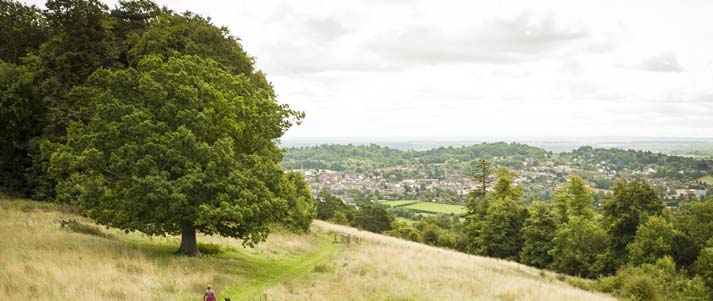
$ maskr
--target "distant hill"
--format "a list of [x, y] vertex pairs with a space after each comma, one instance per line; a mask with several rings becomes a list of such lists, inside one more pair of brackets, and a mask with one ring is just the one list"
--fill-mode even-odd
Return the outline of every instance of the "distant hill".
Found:
[[[0, 263], [0, 300], [38, 299], [42, 300], [198, 300], [207, 284], [213, 284], [220, 298], [229, 297], [233, 300], [532, 300], [613, 300], [611, 296], [580, 290], [563, 281], [586, 283], [581, 279], [539, 270], [512, 262], [464, 254], [318, 221], [313, 224], [313, 232], [308, 235], [275, 233], [254, 249], [244, 248], [236, 239], [200, 236], [202, 252], [209, 254], [202, 257], [176, 256], [172, 254], [178, 244], [178, 237], [150, 237], [136, 233], [128, 233], [96, 226], [90, 221], [71, 213], [71, 208], [50, 204], [0, 197]], [[333, 236], [347, 234], [362, 238], [359, 244], [335, 244]], [[77, 221], [62, 228], [58, 219]]]
[[283, 167], [290, 169], [297, 169], [301, 168], [316, 169], [344, 170], [419, 164], [442, 164], [449, 160], [464, 162], [479, 159], [490, 159], [494, 157], [543, 157], [552, 153], [539, 148], [517, 143], [510, 143], [498, 142], [456, 147], [440, 147], [422, 151], [408, 150], [401, 150], [373, 144], [365, 145], [341, 145], [335, 144], [288, 148], [283, 161]]
[[403, 165], [443, 164], [447, 162], [462, 163], [480, 159], [493, 160], [497, 163], [514, 168], [520, 168], [524, 159], [544, 160], [554, 160], [587, 170], [596, 170], [599, 164], [605, 164], [608, 168], [616, 171], [631, 170], [639, 170], [650, 165], [657, 172], [651, 176], [683, 180], [696, 180], [713, 172], [713, 159], [706, 157], [671, 155], [650, 151], [630, 150], [584, 146], [568, 152], [555, 153], [536, 147], [518, 143], [497, 142], [455, 147], [441, 147], [420, 151], [395, 149], [375, 144], [365, 145], [341, 145], [335, 144], [288, 148], [282, 164], [286, 169], [325, 169], [341, 171], [364, 171], [369, 169]]
[[287, 148], [298, 147], [306, 147], [329, 144], [352, 145], [364, 145], [375, 144], [401, 150], [425, 150], [443, 147], [458, 147], [484, 143], [505, 142], [515, 142], [533, 146], [554, 152], [568, 152], [584, 146], [591, 146], [595, 148], [614, 148], [658, 152], [667, 154], [713, 156], [713, 138], [630, 137], [493, 137], [439, 137], [435, 138], [419, 137], [383, 137], [377, 138], [355, 137], [296, 138], [282, 138], [282, 146]]

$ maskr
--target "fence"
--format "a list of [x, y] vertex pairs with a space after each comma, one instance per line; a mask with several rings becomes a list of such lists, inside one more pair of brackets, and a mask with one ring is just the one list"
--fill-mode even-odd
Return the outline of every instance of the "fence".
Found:
[[361, 238], [357, 236], [349, 234], [344, 234], [333, 232], [333, 243], [337, 243], [348, 244], [354, 243], [358, 244], [361, 242]]

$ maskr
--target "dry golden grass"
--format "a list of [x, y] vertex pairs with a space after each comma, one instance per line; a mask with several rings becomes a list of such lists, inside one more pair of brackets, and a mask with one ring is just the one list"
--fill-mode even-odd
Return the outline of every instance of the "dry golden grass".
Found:
[[[200, 236], [199, 240], [221, 250], [219, 254], [195, 258], [172, 255], [178, 244], [177, 237], [151, 237], [138, 233], [125, 233], [116, 230], [101, 228], [101, 237], [61, 230], [57, 218], [76, 219], [83, 224], [92, 225], [90, 221], [66, 212], [56, 205], [19, 200], [11, 200], [0, 197], [0, 300], [199, 300], [205, 285], [214, 284], [221, 298], [227, 294], [234, 300], [248, 300], [265, 295], [271, 300], [580, 300], [613, 300], [608, 296], [579, 290], [557, 280], [557, 275], [511, 262], [468, 255], [318, 221], [314, 223], [312, 235], [273, 233], [267, 241], [253, 249], [243, 248], [238, 240], [214, 236]], [[336, 246], [324, 240], [327, 232], [351, 233], [365, 239], [360, 245]]]
[[0, 300], [199, 300], [207, 284], [212, 284], [220, 290], [229, 287], [239, 288], [243, 284], [253, 282], [253, 273], [259, 272], [260, 264], [267, 264], [315, 250], [320, 247], [315, 236], [300, 236], [289, 234], [275, 233], [264, 243], [255, 249], [243, 248], [239, 240], [221, 237], [199, 236], [199, 242], [215, 244], [228, 251], [224, 254], [195, 258], [172, 255], [179, 242], [177, 237], [162, 238], [99, 228], [106, 234], [112, 235], [114, 239], [61, 230], [57, 218], [75, 219], [84, 224], [92, 223], [75, 215], [58, 211], [58, 205], [0, 198]]
[[269, 299], [284, 300], [579, 300], [615, 300], [611, 296], [580, 290], [558, 280], [558, 274], [536, 269], [513, 262], [471, 255], [438, 248], [319, 221], [314, 221], [314, 227], [325, 231], [354, 234], [365, 239], [361, 244], [346, 246], [340, 255], [321, 276], [283, 284], [268, 290]]
[[214, 282], [224, 282], [212, 267], [201, 264], [192, 258], [177, 257], [162, 263], [159, 255], [152, 259], [150, 253], [133, 247], [125, 242], [60, 230], [57, 218], [74, 218], [78, 217], [51, 210], [33, 210], [30, 205], [25, 205], [27, 212], [13, 210], [11, 201], [3, 200], [3, 205], [0, 209], [0, 235], [2, 242], [0, 252], [0, 300], [7, 300], [177, 300], [192, 294], [200, 293], [206, 284]]

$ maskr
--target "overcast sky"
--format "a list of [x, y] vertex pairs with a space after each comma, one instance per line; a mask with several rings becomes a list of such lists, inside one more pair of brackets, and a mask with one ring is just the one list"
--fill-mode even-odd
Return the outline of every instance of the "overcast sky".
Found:
[[[274, 85], [280, 101], [307, 113], [304, 123], [291, 129], [285, 137], [491, 137], [622, 136], [713, 137], [713, 1], [361, 1], [170, 1], [160, 0], [160, 4], [178, 11], [188, 10], [211, 17], [216, 25], [226, 26], [243, 41], [243, 45]], [[116, 1], [107, 1], [112, 8]]]

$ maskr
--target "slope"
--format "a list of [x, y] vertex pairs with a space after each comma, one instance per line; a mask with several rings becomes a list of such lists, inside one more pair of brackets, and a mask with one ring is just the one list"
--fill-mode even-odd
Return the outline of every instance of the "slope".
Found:
[[[303, 236], [277, 231], [265, 242], [252, 249], [243, 247], [238, 240], [212, 236], [200, 236], [201, 248], [208, 255], [196, 258], [172, 255], [178, 243], [177, 237], [151, 237], [138, 233], [128, 233], [96, 226], [89, 221], [71, 213], [71, 208], [53, 204], [0, 198], [0, 300], [34, 299], [47, 300], [197, 300], [208, 283], [216, 287], [220, 297], [230, 297], [234, 300], [584, 300], [612, 300], [609, 296], [579, 290], [561, 281], [564, 277], [511, 262], [468, 255], [318, 221], [314, 222], [312, 233]], [[335, 244], [331, 239], [334, 233], [346, 233], [363, 238], [360, 244]], [[78, 223], [62, 228], [58, 219], [75, 219]]]

